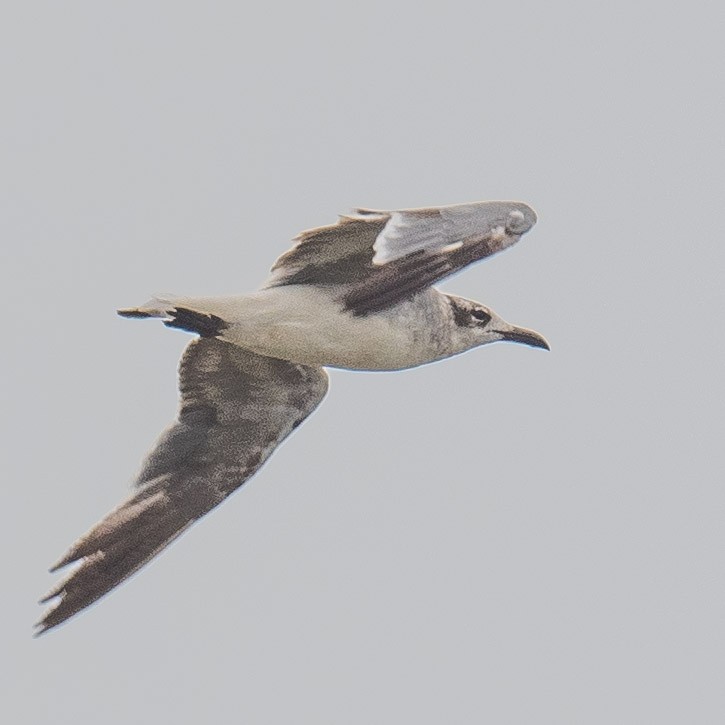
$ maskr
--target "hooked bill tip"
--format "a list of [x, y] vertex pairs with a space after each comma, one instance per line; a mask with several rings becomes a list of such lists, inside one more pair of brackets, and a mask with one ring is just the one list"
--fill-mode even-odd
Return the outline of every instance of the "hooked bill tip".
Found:
[[544, 349], [548, 351], [551, 349], [547, 340], [541, 335], [531, 330], [519, 329], [502, 332], [502, 339], [506, 341], [514, 342]]

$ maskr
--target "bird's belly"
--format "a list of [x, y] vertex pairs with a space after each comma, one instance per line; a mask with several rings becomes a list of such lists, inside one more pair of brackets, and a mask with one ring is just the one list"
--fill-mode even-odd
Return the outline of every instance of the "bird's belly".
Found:
[[314, 366], [325, 366], [361, 370], [393, 370], [413, 367], [431, 360], [429, 352], [414, 333], [411, 325], [396, 324], [391, 317], [379, 314], [360, 317], [341, 311], [339, 304], [334, 298], [323, 295], [317, 290], [296, 286], [271, 289], [258, 294], [267, 304], [254, 311], [250, 309], [224, 333], [224, 338], [240, 346], [261, 354]]

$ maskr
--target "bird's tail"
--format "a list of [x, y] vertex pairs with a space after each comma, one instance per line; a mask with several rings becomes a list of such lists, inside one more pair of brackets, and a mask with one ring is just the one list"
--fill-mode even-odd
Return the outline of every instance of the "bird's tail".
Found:
[[128, 318], [168, 318], [172, 312], [180, 303], [184, 298], [175, 295], [167, 294], [153, 296], [148, 302], [138, 307], [123, 308], [116, 311], [120, 316]]
[[169, 295], [153, 297], [148, 303], [136, 308], [128, 308], [117, 310], [120, 316], [130, 318], [161, 318], [166, 326], [198, 334], [203, 337], [218, 337], [229, 325], [219, 316], [202, 310], [214, 300], [199, 298], [187, 298]]

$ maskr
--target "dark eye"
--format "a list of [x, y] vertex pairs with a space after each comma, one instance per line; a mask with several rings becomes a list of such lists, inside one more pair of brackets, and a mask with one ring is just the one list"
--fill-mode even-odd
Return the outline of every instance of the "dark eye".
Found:
[[491, 320], [491, 315], [482, 310], [478, 309], [473, 309], [471, 312], [472, 317], [483, 322], [484, 324], [488, 324]]

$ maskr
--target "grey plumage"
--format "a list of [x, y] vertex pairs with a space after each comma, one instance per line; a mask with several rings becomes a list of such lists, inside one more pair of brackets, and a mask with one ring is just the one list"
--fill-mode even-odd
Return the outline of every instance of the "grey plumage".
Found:
[[41, 601], [58, 600], [38, 624], [38, 634], [53, 628], [99, 599], [139, 569], [190, 526], [233, 493], [258, 470], [278, 445], [318, 406], [328, 389], [327, 366], [362, 370], [394, 370], [425, 364], [495, 341], [507, 340], [549, 349], [545, 339], [536, 332], [511, 325], [483, 304], [439, 292], [430, 285], [515, 243], [537, 221], [534, 211], [521, 202], [481, 202], [446, 207], [391, 211], [357, 210], [335, 224], [299, 234], [293, 247], [277, 260], [266, 283], [257, 292], [233, 297], [207, 298], [177, 297], [156, 298], [140, 307], [118, 311], [129, 318], [160, 317], [166, 325], [201, 335], [186, 350], [179, 366], [180, 408], [177, 421], [159, 438], [136, 481], [134, 494], [75, 543], [52, 570], [77, 562], [77, 568]]

